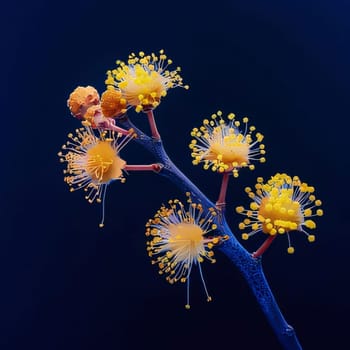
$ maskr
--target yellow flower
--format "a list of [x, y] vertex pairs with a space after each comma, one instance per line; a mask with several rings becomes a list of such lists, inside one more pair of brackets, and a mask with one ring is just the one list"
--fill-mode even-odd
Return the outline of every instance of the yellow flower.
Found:
[[309, 242], [314, 242], [315, 236], [305, 231], [304, 226], [308, 229], [316, 229], [316, 223], [310, 218], [323, 215], [323, 210], [319, 208], [322, 204], [320, 200], [317, 200], [314, 194], [314, 188], [303, 182], [296, 176], [292, 178], [286, 174], [278, 173], [269, 179], [265, 184], [263, 178], [259, 177], [255, 186], [255, 194], [249, 186], [245, 190], [251, 200], [250, 209], [247, 210], [240, 206], [236, 208], [237, 212], [248, 217], [238, 225], [241, 230], [250, 230], [250, 232], [241, 234], [243, 239], [247, 239], [258, 232], [262, 232], [268, 235], [273, 236], [286, 234], [288, 238], [288, 253], [293, 253], [294, 249], [291, 245], [289, 234], [290, 231], [300, 231], [306, 234]]
[[189, 301], [189, 278], [193, 265], [198, 265], [201, 278], [207, 297], [207, 301], [211, 301], [204, 280], [200, 264], [206, 259], [213, 263], [215, 262], [214, 255], [212, 250], [213, 246], [226, 239], [226, 236], [207, 237], [207, 234], [216, 229], [216, 225], [213, 220], [216, 215], [215, 209], [211, 208], [205, 212], [201, 204], [192, 203], [190, 198], [187, 211], [185, 207], [178, 199], [168, 201], [169, 206], [162, 206], [157, 212], [153, 219], [150, 219], [146, 225], [146, 236], [152, 237], [151, 241], [147, 242], [147, 248], [150, 257], [157, 257], [151, 262], [158, 265], [160, 274], [167, 274], [166, 280], [172, 284], [178, 281], [187, 282], [187, 299], [186, 308], [190, 308]]
[[248, 127], [248, 117], [243, 117], [244, 131], [240, 131], [241, 122], [235, 119], [235, 115], [231, 113], [227, 115], [228, 122], [222, 118], [222, 112], [218, 111], [217, 113], [212, 115], [210, 119], [204, 119], [203, 124], [200, 128], [194, 128], [190, 135], [194, 137], [189, 146], [192, 151], [191, 155], [193, 158], [193, 164], [197, 165], [202, 162], [205, 170], [210, 169], [216, 172], [223, 172], [232, 171], [234, 176], [238, 177], [238, 168], [247, 167], [252, 170], [256, 167], [250, 162], [255, 161], [265, 162], [265, 146], [261, 143], [264, 136], [260, 133], [255, 133], [255, 126]]
[[95, 135], [91, 127], [87, 126], [84, 128], [77, 129], [75, 135], [71, 134], [67, 135], [70, 140], [62, 147], [62, 151], [58, 155], [62, 163], [67, 163], [67, 167], [64, 171], [65, 176], [64, 180], [70, 187], [71, 192], [81, 188], [87, 193], [85, 197], [90, 203], [95, 201], [103, 203], [102, 221], [100, 225], [102, 228], [104, 219], [104, 201], [107, 187], [113, 180], [119, 180], [124, 183], [123, 170], [127, 163], [118, 155], [120, 151], [133, 136], [130, 134], [124, 137], [120, 134], [116, 134], [112, 132], [99, 131], [99, 136]]
[[107, 71], [107, 78], [105, 82], [108, 87], [115, 87], [120, 90], [128, 105], [133, 106], [137, 112], [143, 111], [156, 108], [159, 104], [162, 97], [166, 96], [167, 92], [170, 88], [181, 87], [188, 89], [188, 86], [183, 84], [182, 78], [179, 73], [181, 69], [178, 67], [174, 70], [170, 71], [168, 66], [172, 64], [172, 60], [168, 59], [163, 50], [160, 50], [159, 56], [154, 54], [148, 55], [141, 51], [138, 55], [132, 53], [129, 57], [127, 64], [118, 60], [116, 69]]

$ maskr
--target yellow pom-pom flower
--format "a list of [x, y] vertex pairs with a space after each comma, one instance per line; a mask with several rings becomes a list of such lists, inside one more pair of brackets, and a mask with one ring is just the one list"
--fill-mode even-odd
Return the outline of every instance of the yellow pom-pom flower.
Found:
[[189, 146], [194, 165], [203, 164], [204, 169], [209, 169], [221, 173], [231, 171], [236, 178], [238, 175], [238, 169], [246, 167], [252, 170], [256, 167], [251, 162], [256, 161], [265, 162], [265, 146], [261, 143], [263, 139], [263, 135], [257, 131], [255, 134], [255, 126], [248, 127], [248, 117], [243, 117], [243, 132], [240, 130], [241, 122], [235, 118], [233, 112], [227, 115], [228, 122], [222, 116], [222, 112], [219, 111], [212, 115], [210, 119], [204, 119], [203, 124], [200, 128], [194, 128], [191, 133], [192, 140]]
[[147, 249], [153, 264], [158, 264], [160, 274], [167, 274], [166, 280], [172, 284], [178, 281], [183, 282], [187, 282], [187, 302], [185, 306], [188, 310], [190, 308], [189, 299], [189, 278], [193, 265], [198, 265], [201, 279], [207, 296], [207, 300], [211, 302], [202, 273], [201, 264], [205, 259], [213, 263], [215, 262], [214, 255], [212, 250], [213, 246], [228, 238], [225, 236], [208, 237], [207, 234], [217, 228], [213, 218], [217, 215], [215, 210], [211, 208], [207, 211], [204, 210], [201, 204], [192, 203], [190, 196], [189, 198], [188, 210], [178, 199], [168, 201], [169, 206], [162, 206], [157, 212], [153, 219], [150, 219], [146, 225], [146, 236], [150, 236], [151, 240], [147, 242]]
[[241, 230], [249, 230], [249, 233], [246, 232], [242, 234], [242, 239], [246, 240], [251, 236], [259, 232], [263, 232], [271, 237], [286, 234], [288, 238], [288, 253], [292, 254], [295, 250], [291, 245], [289, 231], [300, 231], [306, 234], [309, 242], [314, 242], [315, 236], [308, 233], [305, 229], [315, 229], [316, 225], [314, 217], [323, 215], [323, 210], [319, 208], [322, 204], [320, 200], [317, 200], [314, 194], [314, 187], [310, 186], [306, 183], [301, 181], [297, 176], [291, 177], [289, 175], [277, 173], [273, 176], [265, 184], [263, 177], [258, 177], [254, 192], [249, 186], [245, 190], [249, 197], [252, 201], [249, 209], [245, 209], [241, 206], [235, 208], [237, 212], [246, 216], [243, 222], [238, 225]]
[[97, 137], [92, 128], [88, 126], [84, 128], [76, 129], [76, 134], [68, 134], [69, 141], [62, 146], [62, 150], [58, 154], [62, 163], [67, 163], [67, 167], [64, 171], [65, 176], [64, 181], [70, 186], [70, 190], [84, 189], [86, 193], [85, 198], [91, 203], [95, 201], [102, 202], [102, 220], [99, 227], [103, 227], [104, 217], [104, 203], [106, 191], [108, 184], [115, 180], [125, 181], [123, 174], [123, 170], [127, 163], [119, 156], [119, 152], [133, 137], [131, 134], [126, 136], [112, 132], [100, 131]]
[[128, 105], [132, 106], [138, 112], [156, 108], [159, 104], [162, 97], [166, 96], [168, 90], [177, 87], [183, 87], [188, 90], [188, 85], [183, 85], [183, 80], [179, 73], [181, 69], [178, 67], [174, 70], [169, 70], [168, 66], [172, 64], [172, 60], [165, 55], [164, 50], [160, 50], [159, 55], [154, 54], [148, 55], [140, 51], [138, 55], [133, 53], [130, 55], [127, 63], [118, 60], [116, 69], [107, 71], [107, 78], [105, 82], [108, 87], [115, 87], [120, 90]]

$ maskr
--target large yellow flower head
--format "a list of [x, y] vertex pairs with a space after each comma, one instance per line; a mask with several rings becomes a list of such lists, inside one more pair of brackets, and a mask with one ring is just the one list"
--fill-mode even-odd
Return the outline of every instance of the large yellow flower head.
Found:
[[244, 131], [240, 131], [241, 122], [235, 118], [235, 114], [231, 113], [227, 116], [228, 121], [222, 118], [222, 112], [220, 111], [212, 115], [210, 119], [204, 119], [203, 124], [200, 128], [194, 128], [190, 135], [194, 137], [189, 146], [192, 151], [193, 163], [195, 165], [202, 163], [204, 168], [223, 173], [223, 172], [232, 171], [234, 176], [238, 177], [238, 168], [247, 167], [252, 170], [256, 167], [251, 162], [256, 161], [265, 162], [265, 146], [261, 143], [264, 136], [260, 133], [255, 133], [255, 126], [248, 127], [248, 117], [243, 118]]
[[152, 237], [151, 241], [147, 242], [147, 248], [153, 264], [158, 264], [160, 274], [167, 274], [166, 280], [172, 284], [178, 281], [187, 282], [187, 301], [186, 308], [190, 308], [189, 301], [189, 278], [193, 265], [198, 265], [204, 288], [207, 295], [207, 301], [211, 300], [204, 281], [200, 264], [206, 259], [213, 263], [215, 262], [214, 255], [212, 249], [214, 245], [228, 238], [219, 236], [215, 237], [208, 237], [207, 234], [216, 229], [216, 224], [212, 221], [216, 215], [216, 211], [212, 208], [207, 211], [204, 210], [201, 204], [192, 203], [190, 198], [188, 209], [178, 200], [169, 200], [169, 206], [162, 206], [157, 212], [153, 219], [150, 219], [146, 225], [146, 235]]
[[120, 90], [128, 105], [133, 106], [137, 112], [156, 108], [159, 104], [162, 97], [166, 96], [168, 90], [179, 86], [188, 89], [188, 85], [183, 85], [183, 80], [179, 73], [181, 69], [178, 67], [174, 70], [169, 70], [168, 66], [172, 64], [172, 60], [167, 58], [163, 50], [160, 50], [158, 57], [156, 54], [146, 55], [143, 51], [137, 55], [133, 53], [130, 55], [127, 63], [118, 60], [116, 69], [107, 71], [107, 78], [105, 82], [109, 88], [115, 88]]
[[[64, 171], [65, 176], [64, 181], [70, 186], [70, 190], [84, 189], [86, 193], [85, 198], [91, 203], [95, 201], [104, 203], [104, 199], [107, 186], [111, 181], [118, 180], [124, 182], [123, 170], [127, 163], [118, 155], [120, 151], [132, 137], [132, 135], [123, 136], [112, 132], [99, 131], [99, 136], [96, 136], [92, 128], [88, 126], [76, 130], [76, 134], [68, 134], [69, 141], [62, 147], [62, 151], [58, 155], [62, 163], [67, 163], [67, 167]], [[103, 225], [104, 217], [102, 217], [101, 228]]]
[[259, 177], [255, 186], [255, 194], [249, 186], [245, 190], [251, 200], [250, 209], [247, 210], [240, 206], [236, 208], [237, 212], [248, 217], [238, 225], [241, 230], [250, 230], [250, 233], [242, 233], [242, 238], [247, 239], [258, 232], [262, 232], [268, 235], [273, 236], [286, 234], [288, 238], [288, 253], [293, 253], [294, 249], [291, 245], [289, 234], [290, 231], [300, 231], [306, 234], [309, 242], [315, 241], [315, 236], [308, 233], [304, 228], [311, 229], [316, 229], [316, 224], [312, 218], [316, 216], [323, 216], [323, 210], [319, 208], [322, 204], [320, 200], [317, 200], [314, 194], [314, 188], [303, 182], [296, 176], [292, 178], [286, 174], [277, 173], [266, 182], [265, 184], [263, 178]]

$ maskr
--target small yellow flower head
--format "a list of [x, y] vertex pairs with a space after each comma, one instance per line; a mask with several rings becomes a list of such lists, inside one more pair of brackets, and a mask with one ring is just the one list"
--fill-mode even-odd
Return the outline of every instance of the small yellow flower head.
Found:
[[83, 119], [85, 114], [89, 107], [99, 104], [99, 95], [97, 91], [94, 87], [90, 86], [83, 87], [79, 86], [71, 93], [67, 102], [67, 106], [68, 106], [72, 115], [79, 119]]
[[219, 111], [212, 115], [210, 119], [204, 119], [203, 124], [200, 128], [194, 128], [191, 133], [193, 138], [189, 146], [192, 152], [193, 162], [194, 166], [202, 162], [204, 169], [210, 169], [216, 172], [224, 172], [231, 171], [236, 178], [238, 175], [238, 169], [246, 167], [252, 170], [256, 167], [251, 162], [256, 161], [265, 162], [265, 146], [261, 143], [264, 136], [260, 133], [255, 133], [255, 126], [248, 127], [248, 117], [242, 119], [244, 131], [240, 131], [241, 122], [235, 118], [235, 114], [231, 113], [227, 116], [228, 121], [221, 117], [223, 112]]
[[163, 50], [160, 50], [159, 55], [154, 54], [146, 55], [142, 52], [137, 55], [133, 53], [129, 56], [127, 64], [121, 61], [117, 61], [117, 68], [107, 72], [107, 78], [105, 82], [108, 87], [115, 87], [120, 90], [128, 105], [132, 106], [138, 112], [156, 108], [159, 104], [162, 97], [166, 96], [168, 90], [179, 86], [188, 89], [188, 86], [183, 84], [182, 78], [179, 73], [181, 69], [179, 67], [171, 71], [168, 67], [172, 64], [172, 60], [168, 59]]
[[307, 183], [301, 182], [297, 176], [291, 177], [286, 174], [277, 173], [266, 182], [265, 184], [263, 178], [259, 177], [255, 186], [255, 192], [249, 187], [246, 188], [246, 192], [252, 201], [248, 210], [241, 207], [236, 208], [237, 212], [246, 216], [245, 220], [239, 224], [239, 228], [243, 230], [250, 230], [250, 233], [243, 233], [242, 238], [247, 239], [258, 232], [262, 232], [271, 236], [287, 234], [288, 240], [288, 253], [292, 254], [295, 251], [290, 242], [289, 231], [300, 231], [306, 234], [309, 242], [315, 241], [315, 236], [308, 233], [304, 228], [311, 229], [316, 229], [316, 224], [312, 218], [323, 215], [323, 211], [319, 208], [322, 203], [314, 195], [314, 187], [308, 185]]
[[119, 116], [123, 114], [127, 111], [126, 107], [127, 105], [126, 101], [122, 96], [121, 90], [117, 90], [111, 87], [104, 92], [101, 97], [101, 106], [102, 112], [104, 116], [110, 118], [114, 118]]
[[75, 135], [71, 134], [68, 135], [69, 140], [66, 144], [62, 146], [62, 151], [58, 155], [62, 163], [67, 163], [67, 167], [64, 171], [65, 176], [64, 180], [70, 187], [71, 192], [82, 188], [86, 193], [85, 198], [91, 203], [95, 201], [99, 202], [103, 201], [103, 214], [102, 221], [100, 225], [102, 228], [104, 217], [104, 201], [107, 185], [115, 180], [125, 181], [123, 174], [123, 170], [126, 164], [124, 160], [120, 158], [119, 152], [133, 136], [124, 136], [110, 132], [103, 132], [99, 131], [99, 136], [95, 135], [91, 127], [87, 126], [84, 128], [77, 129]]
[[207, 234], [217, 228], [213, 221], [216, 214], [215, 210], [211, 208], [209, 211], [205, 211], [200, 204], [192, 203], [190, 198], [187, 210], [179, 200], [169, 200], [169, 206], [162, 206], [157, 212], [153, 219], [150, 219], [146, 225], [146, 236], [150, 237], [151, 241], [147, 242], [147, 249], [153, 264], [158, 264], [160, 274], [167, 274], [166, 280], [172, 284], [178, 281], [187, 282], [187, 301], [186, 308], [189, 308], [189, 278], [193, 265], [198, 265], [204, 288], [207, 295], [207, 301], [211, 300], [205, 285], [200, 264], [206, 259], [213, 263], [215, 262], [214, 255], [212, 247], [228, 237], [208, 237]]

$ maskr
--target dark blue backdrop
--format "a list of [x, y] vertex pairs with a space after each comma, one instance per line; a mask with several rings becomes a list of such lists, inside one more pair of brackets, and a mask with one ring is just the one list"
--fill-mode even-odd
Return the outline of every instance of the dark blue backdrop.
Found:
[[[287, 241], [279, 238], [264, 258], [265, 271], [284, 315], [295, 328], [305, 349], [340, 349], [343, 342], [347, 342], [349, 303], [348, 221], [349, 181], [347, 170], [349, 163], [348, 147], [349, 79], [349, 5], [344, 1], [272, 1], [217, 1], [210, 3], [170, 2], [70, 1], [49, 2], [43, 1], [13, 1], [1, 9], [1, 106], [3, 131], [1, 141], [0, 338], [1, 350], [24, 349], [48, 350], [93, 349], [136, 349], [139, 342], [146, 349], [188, 349], [193, 346], [240, 349], [280, 349], [276, 339], [244, 281], [234, 267], [218, 252], [218, 264], [204, 266], [207, 284], [215, 301], [207, 305], [198, 277], [194, 273], [191, 294], [192, 308], [190, 312], [184, 310], [185, 286], [169, 286], [148, 261], [145, 249], [144, 224], [167, 199], [182, 195], [172, 184], [152, 174], [132, 174], [125, 185], [114, 183], [108, 190], [106, 228], [99, 230], [100, 207], [86, 203], [81, 193], [71, 194], [63, 182], [61, 166], [56, 155], [67, 134], [78, 126], [66, 107], [67, 95], [78, 85], [92, 84], [102, 92], [106, 70], [112, 68], [116, 58], [126, 59], [131, 51], [154, 51], [164, 48], [177, 65], [182, 66], [184, 80], [191, 85], [190, 91], [172, 90], [156, 112], [159, 128], [169, 154], [179, 166], [214, 201], [219, 190], [219, 178], [192, 166], [188, 148], [190, 130], [217, 109], [248, 116], [266, 136], [267, 162], [252, 173], [246, 170], [230, 185], [228, 215], [234, 228], [239, 219], [234, 213], [235, 206], [246, 202], [243, 186], [252, 185], [257, 176], [269, 176], [280, 170], [295, 174], [316, 187], [318, 195], [324, 202], [325, 216], [318, 221], [317, 242], [311, 246], [300, 234], [293, 237], [297, 252], [292, 256], [286, 254]], [[152, 161], [137, 145], [130, 147], [124, 155], [132, 164]], [[258, 238], [246, 244], [252, 251], [260, 242]], [[130, 114], [136, 123], [145, 126], [141, 116]]]

